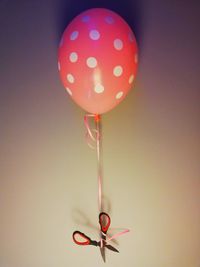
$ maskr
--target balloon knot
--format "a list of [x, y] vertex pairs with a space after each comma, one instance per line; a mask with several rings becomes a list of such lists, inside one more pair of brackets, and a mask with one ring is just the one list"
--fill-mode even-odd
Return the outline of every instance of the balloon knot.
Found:
[[95, 122], [99, 122], [100, 120], [100, 115], [99, 114], [95, 114], [94, 118]]

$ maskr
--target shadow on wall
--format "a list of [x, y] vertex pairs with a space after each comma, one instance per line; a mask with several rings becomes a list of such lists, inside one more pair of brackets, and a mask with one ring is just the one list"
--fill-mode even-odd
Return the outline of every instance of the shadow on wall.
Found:
[[58, 12], [56, 20], [57, 28], [57, 44], [58, 44], [65, 29], [72, 19], [79, 14], [87, 9], [100, 7], [103, 8], [107, 8], [117, 13], [124, 18], [129, 25], [132, 29], [136, 37], [137, 42], [139, 47], [141, 47], [142, 39], [141, 41], [142, 31], [141, 33], [142, 18], [141, 9], [142, 11], [141, 1], [139, 0], [134, 1], [130, 0], [125, 1], [123, 0], [98, 0], [94, 1], [94, 0], [81, 1], [77, 2], [78, 1], [71, 1], [61, 0], [57, 2]]

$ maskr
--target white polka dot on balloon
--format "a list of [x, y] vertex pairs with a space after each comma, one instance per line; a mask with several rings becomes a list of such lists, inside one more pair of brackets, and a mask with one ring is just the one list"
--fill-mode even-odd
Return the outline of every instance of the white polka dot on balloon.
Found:
[[90, 16], [86, 15], [87, 16], [83, 16], [81, 20], [83, 21], [81, 22], [86, 22], [84, 23], [89, 22], [90, 18]]
[[95, 57], [89, 57], [86, 62], [88, 67], [93, 68], [95, 68], [97, 65], [97, 61]]
[[114, 76], [118, 77], [122, 75], [123, 71], [123, 68], [120, 66], [116, 66], [113, 70], [113, 72]]
[[121, 91], [116, 94], [116, 99], [120, 99], [123, 95], [123, 92]]
[[134, 75], [132, 74], [129, 78], [129, 84], [131, 84], [132, 83], [134, 79]]
[[91, 30], [89, 34], [90, 38], [93, 40], [98, 40], [100, 38], [100, 34], [99, 31], [95, 30]]
[[61, 68], [60, 63], [59, 61], [58, 63], [58, 70], [60, 71]]
[[78, 38], [79, 32], [77, 31], [73, 31], [70, 36], [70, 40], [76, 40]]
[[78, 58], [78, 54], [76, 52], [72, 52], [71, 54], [70, 52], [69, 60], [73, 63], [77, 62]]
[[71, 74], [67, 74], [67, 78], [68, 82], [73, 83], [74, 83], [75, 80], [73, 75]]
[[102, 93], [103, 93], [104, 89], [104, 86], [102, 84], [98, 84], [96, 85], [95, 86], [94, 91], [99, 94]]
[[72, 95], [72, 91], [67, 87], [65, 88], [69, 95]]
[[105, 19], [106, 23], [111, 24], [115, 23], [114, 22], [114, 21], [113, 17], [109, 16], [108, 15]]
[[116, 50], [122, 50], [123, 46], [123, 44], [122, 40], [118, 39], [115, 39], [114, 42], [114, 46]]

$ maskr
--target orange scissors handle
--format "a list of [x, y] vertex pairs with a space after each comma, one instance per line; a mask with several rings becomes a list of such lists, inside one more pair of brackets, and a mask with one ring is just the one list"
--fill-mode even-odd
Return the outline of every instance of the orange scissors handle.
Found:
[[111, 220], [108, 214], [104, 212], [101, 212], [99, 215], [99, 222], [101, 230], [104, 234], [106, 234], [109, 228], [111, 221]]
[[88, 245], [92, 245], [96, 246], [98, 245], [97, 241], [92, 240], [87, 236], [83, 233], [79, 231], [75, 231], [72, 236], [74, 242], [78, 245], [84, 245], [82, 246]]

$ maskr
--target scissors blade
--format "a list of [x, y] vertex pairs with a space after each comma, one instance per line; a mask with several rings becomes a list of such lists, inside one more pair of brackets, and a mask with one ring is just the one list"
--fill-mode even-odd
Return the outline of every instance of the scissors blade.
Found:
[[105, 245], [105, 247], [115, 252], [119, 253], [119, 252], [116, 248], [111, 245]]
[[101, 247], [100, 246], [100, 250], [103, 261], [106, 262], [105, 251], [105, 246]]

